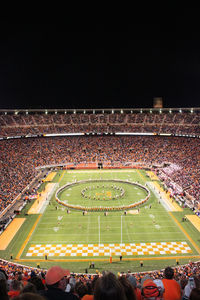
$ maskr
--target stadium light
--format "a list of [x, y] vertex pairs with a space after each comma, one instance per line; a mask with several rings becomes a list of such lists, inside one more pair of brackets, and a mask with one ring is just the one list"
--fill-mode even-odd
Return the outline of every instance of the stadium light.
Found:
[[182, 109], [181, 110], [180, 108], [179, 113], [182, 113]]
[[46, 116], [48, 113], [47, 109], [45, 112]]

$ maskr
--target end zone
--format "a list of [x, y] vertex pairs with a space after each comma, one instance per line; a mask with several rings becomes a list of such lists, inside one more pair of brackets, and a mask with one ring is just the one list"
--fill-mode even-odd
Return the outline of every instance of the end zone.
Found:
[[15, 235], [22, 225], [26, 219], [24, 218], [15, 218], [9, 225], [3, 233], [1, 234], [0, 239], [0, 250], [5, 250]]
[[186, 215], [186, 217], [193, 225], [200, 233], [200, 218], [196, 215]]

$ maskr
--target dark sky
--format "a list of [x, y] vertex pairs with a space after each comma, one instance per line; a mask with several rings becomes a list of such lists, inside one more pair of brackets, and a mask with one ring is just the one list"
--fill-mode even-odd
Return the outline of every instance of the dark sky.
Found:
[[184, 18], [179, 17], [162, 21], [162, 19], [146, 22], [111, 22], [107, 24], [103, 22], [94, 21], [88, 25], [83, 22], [59, 23], [29, 23], [1, 22], [0, 47], [0, 108], [126, 108], [153, 107], [153, 97], [163, 96], [164, 107], [200, 107], [200, 33], [197, 27], [191, 23], [188, 25]]

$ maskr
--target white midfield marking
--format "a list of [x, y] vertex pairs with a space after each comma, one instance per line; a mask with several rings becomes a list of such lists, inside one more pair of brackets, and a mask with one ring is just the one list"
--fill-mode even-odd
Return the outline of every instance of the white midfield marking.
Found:
[[155, 228], [159, 230], [161, 228], [160, 225], [156, 224], [155, 227]]
[[155, 219], [155, 216], [151, 214], [148, 216], [153, 219]]
[[54, 227], [53, 229], [56, 233], [59, 229], [59, 227]]

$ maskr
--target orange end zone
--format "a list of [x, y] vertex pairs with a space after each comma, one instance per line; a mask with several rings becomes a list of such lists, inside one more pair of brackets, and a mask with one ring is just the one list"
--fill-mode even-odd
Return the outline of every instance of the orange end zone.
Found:
[[42, 181], [47, 182], [49, 182], [53, 180], [53, 179], [56, 174], [56, 172], [52, 172]]
[[15, 218], [8, 226], [4, 232], [0, 235], [0, 250], [5, 250], [17, 232], [26, 219], [24, 218]]
[[196, 229], [200, 232], [200, 218], [196, 215], [186, 215], [186, 218], [194, 225]]

